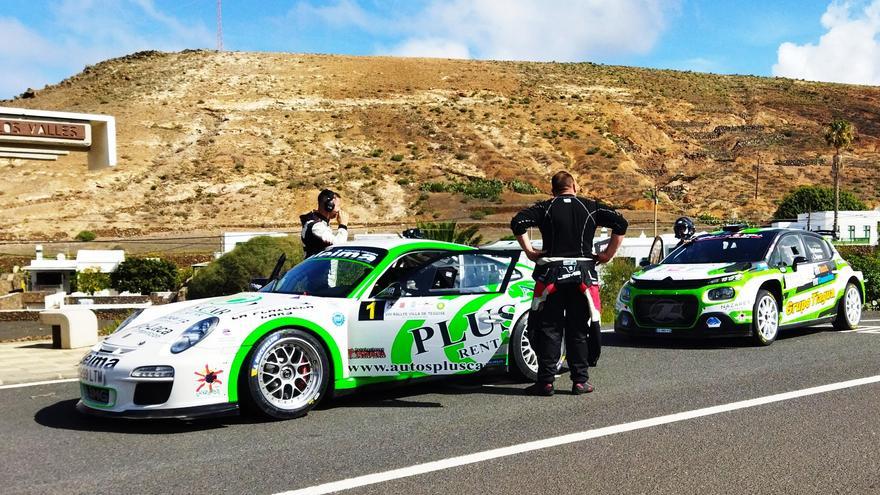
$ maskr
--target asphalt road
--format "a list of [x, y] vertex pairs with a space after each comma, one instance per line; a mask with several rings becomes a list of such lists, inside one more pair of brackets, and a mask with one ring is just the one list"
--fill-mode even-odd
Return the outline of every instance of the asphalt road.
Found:
[[[823, 329], [786, 331], [772, 347], [756, 348], [745, 342], [626, 341], [606, 333], [602, 359], [591, 375], [597, 392], [584, 396], [569, 396], [567, 376], [558, 381], [559, 392], [551, 398], [525, 397], [519, 394], [526, 384], [510, 382], [499, 376], [437, 381], [374, 391], [334, 400], [300, 419], [283, 422], [257, 422], [242, 418], [179, 422], [136, 422], [97, 420], [76, 414], [77, 385], [69, 383], [0, 390], [0, 493], [277, 493], [558, 436], [844, 381], [880, 375], [880, 330], [843, 333]], [[354, 488], [349, 493], [659, 493], [880, 494], [880, 383], [875, 382], [576, 442]]]

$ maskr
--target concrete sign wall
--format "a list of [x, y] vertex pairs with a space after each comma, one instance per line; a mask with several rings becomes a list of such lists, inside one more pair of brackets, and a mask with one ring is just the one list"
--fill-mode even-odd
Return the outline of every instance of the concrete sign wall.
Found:
[[8, 107], [0, 107], [0, 158], [9, 158], [43, 160], [55, 160], [58, 156], [67, 155], [71, 151], [87, 151], [89, 169], [95, 170], [116, 165], [116, 149], [115, 120], [112, 116], [24, 109]]

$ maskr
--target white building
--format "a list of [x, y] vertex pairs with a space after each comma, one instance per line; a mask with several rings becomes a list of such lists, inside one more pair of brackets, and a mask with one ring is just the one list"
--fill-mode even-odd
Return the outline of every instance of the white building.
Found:
[[43, 249], [41, 245], [36, 245], [36, 258], [27, 266], [22, 268], [30, 273], [30, 291], [61, 291], [69, 293], [71, 288], [71, 283], [75, 280], [76, 274], [87, 269], [96, 269], [103, 273], [112, 273], [120, 263], [125, 260], [124, 250], [78, 250], [76, 259], [68, 260], [64, 254], [58, 254], [55, 259], [48, 259], [43, 257]]
[[[838, 211], [838, 242], [845, 243], [877, 246], [878, 242], [878, 224], [880, 224], [880, 211], [874, 210], [867, 211]], [[833, 231], [834, 211], [821, 211], [817, 212], [799, 214], [797, 221], [780, 221], [771, 223], [773, 227], [782, 228], [795, 228], [813, 231]]]

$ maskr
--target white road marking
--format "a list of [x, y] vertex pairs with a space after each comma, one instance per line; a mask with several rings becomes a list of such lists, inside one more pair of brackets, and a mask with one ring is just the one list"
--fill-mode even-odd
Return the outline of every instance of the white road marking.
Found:
[[411, 466], [347, 479], [280, 493], [275, 495], [316, 495], [351, 489], [485, 461], [578, 442], [610, 435], [663, 425], [753, 407], [880, 382], [880, 375], [868, 377], [814, 387], [673, 414], [539, 440]]
[[44, 381], [25, 383], [4, 385], [0, 385], [0, 390], [9, 389], [28, 387], [34, 386], [55, 384], [60, 383], [66, 383], [79, 381], [79, 378], [71, 378], [69, 379], [61, 379]]

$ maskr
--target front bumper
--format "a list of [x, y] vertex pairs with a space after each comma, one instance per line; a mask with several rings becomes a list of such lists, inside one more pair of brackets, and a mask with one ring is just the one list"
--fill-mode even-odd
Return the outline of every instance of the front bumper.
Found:
[[[638, 325], [631, 312], [624, 310], [619, 312], [615, 320], [614, 331], [623, 335], [647, 337], [652, 336], [683, 338], [722, 338], [747, 337], [752, 336], [751, 323], [736, 323], [728, 314], [717, 312], [705, 313], [701, 315], [693, 326], [685, 328], [669, 328], [647, 327]], [[717, 326], [709, 324], [709, 320], [713, 318], [718, 320]]]
[[77, 411], [83, 414], [100, 417], [109, 418], [134, 419], [180, 419], [185, 420], [211, 416], [225, 416], [239, 414], [239, 404], [228, 403], [189, 407], [165, 409], [143, 409], [119, 411], [104, 410], [90, 407], [81, 400], [76, 405]]

